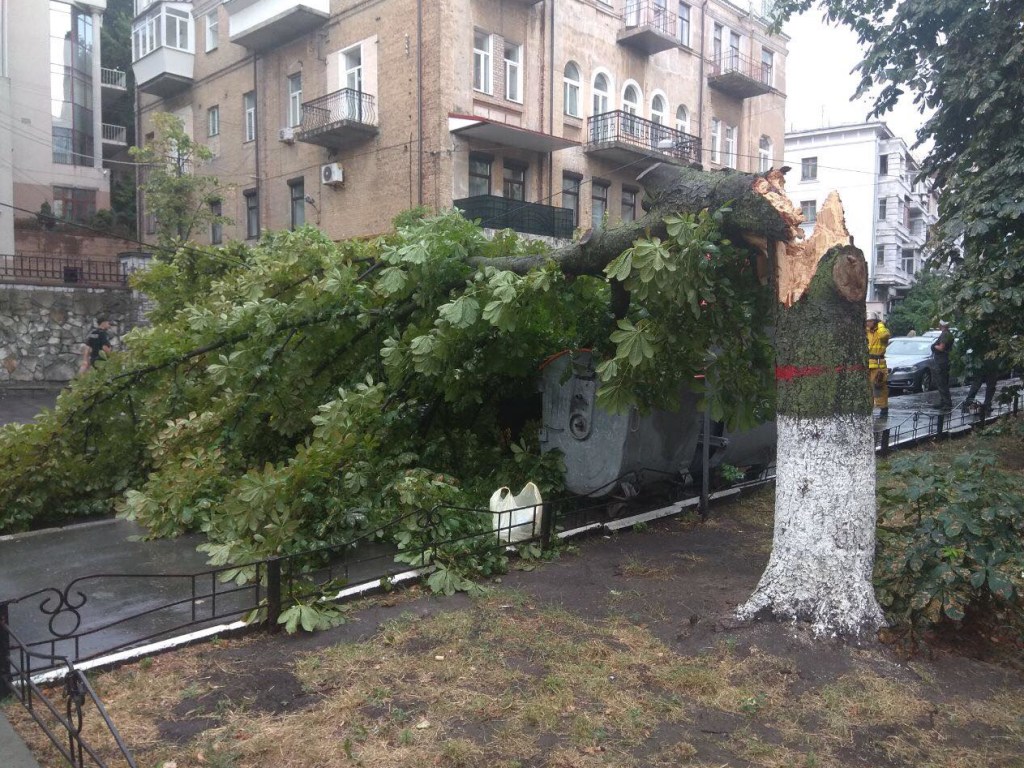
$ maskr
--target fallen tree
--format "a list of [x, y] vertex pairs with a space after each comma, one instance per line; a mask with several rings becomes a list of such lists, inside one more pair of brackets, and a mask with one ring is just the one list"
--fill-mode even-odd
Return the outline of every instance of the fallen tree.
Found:
[[501, 420], [500, 404], [532, 392], [535, 366], [551, 352], [590, 346], [602, 357], [600, 398], [605, 405], [670, 405], [679, 383], [711, 368], [724, 385], [702, 393], [714, 417], [748, 421], [768, 415], [774, 370], [766, 320], [774, 302], [779, 356], [780, 470], [775, 551], [760, 588], [741, 613], [812, 620], [820, 631], [859, 635], [881, 622], [869, 585], [874, 508], [868, 389], [862, 369], [865, 262], [838, 224], [803, 244], [778, 171], [762, 177], [657, 165], [643, 175], [647, 214], [636, 222], [589, 235], [565, 249], [547, 252], [504, 235], [490, 242], [456, 214], [403, 221], [394, 236], [366, 242], [331, 243], [312, 230], [273, 235], [212, 281], [195, 281], [189, 266], [221, 252], [189, 247], [142, 278], [140, 285], [168, 298], [159, 310], [164, 321], [126, 338], [126, 348], [62, 395], [55, 414], [31, 427], [6, 432], [0, 440], [0, 486], [8, 527], [56, 510], [69, 514], [117, 505], [122, 514], [146, 524], [155, 536], [200, 529], [211, 539], [206, 548], [215, 563], [235, 562], [340, 542], [416, 505], [480, 506], [494, 486], [531, 478], [557, 488], [557, 456], [539, 456], [528, 430], [519, 435]]

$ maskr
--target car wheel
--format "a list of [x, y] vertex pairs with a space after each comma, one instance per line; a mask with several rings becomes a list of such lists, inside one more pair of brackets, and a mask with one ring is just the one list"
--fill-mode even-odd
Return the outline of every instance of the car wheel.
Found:
[[932, 376], [931, 371], [926, 369], [921, 375], [920, 384], [918, 391], [923, 392], [929, 391], [933, 389], [932, 382]]

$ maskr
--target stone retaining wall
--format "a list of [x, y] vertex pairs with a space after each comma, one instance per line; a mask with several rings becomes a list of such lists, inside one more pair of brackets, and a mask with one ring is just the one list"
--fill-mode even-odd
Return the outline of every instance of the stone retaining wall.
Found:
[[0, 287], [0, 383], [32, 383], [65, 382], [76, 376], [81, 361], [83, 341], [93, 326], [96, 315], [107, 315], [113, 324], [110, 332], [116, 349], [118, 335], [127, 331], [133, 314], [131, 292], [125, 289], [54, 288], [5, 285]]

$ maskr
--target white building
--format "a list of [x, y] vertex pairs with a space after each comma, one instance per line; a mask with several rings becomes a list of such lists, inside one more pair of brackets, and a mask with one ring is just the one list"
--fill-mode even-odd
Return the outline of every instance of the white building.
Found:
[[928, 181], [915, 181], [920, 170], [905, 141], [895, 136], [883, 121], [856, 124], [787, 133], [785, 137], [785, 164], [793, 168], [787, 180], [789, 197], [804, 212], [805, 228], [810, 229], [825, 198], [833, 190], [838, 191], [843, 202], [847, 227], [868, 261], [869, 271], [868, 302], [887, 311], [908, 291], [924, 261], [927, 236], [937, 217], [937, 201]]

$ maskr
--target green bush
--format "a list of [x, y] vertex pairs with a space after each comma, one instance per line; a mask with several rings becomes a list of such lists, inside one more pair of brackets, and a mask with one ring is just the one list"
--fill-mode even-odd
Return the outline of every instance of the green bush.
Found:
[[932, 455], [908, 456], [893, 460], [886, 471], [879, 472], [879, 527], [874, 579], [878, 596], [894, 629], [915, 636], [918, 632], [951, 623], [957, 627], [970, 620], [1024, 627], [1024, 499], [1019, 476], [998, 469], [994, 455], [982, 452], [957, 456], [948, 466], [936, 462]]

